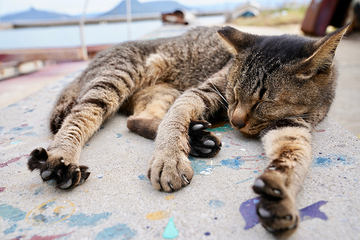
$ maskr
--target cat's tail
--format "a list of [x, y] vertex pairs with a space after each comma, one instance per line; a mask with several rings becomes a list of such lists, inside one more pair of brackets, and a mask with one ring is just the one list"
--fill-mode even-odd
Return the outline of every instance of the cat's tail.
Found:
[[62, 123], [66, 116], [70, 113], [72, 108], [76, 103], [76, 101], [79, 95], [80, 89], [80, 81], [76, 80], [72, 82], [62, 91], [56, 103], [50, 116], [50, 129], [53, 134], [56, 134], [61, 127]]

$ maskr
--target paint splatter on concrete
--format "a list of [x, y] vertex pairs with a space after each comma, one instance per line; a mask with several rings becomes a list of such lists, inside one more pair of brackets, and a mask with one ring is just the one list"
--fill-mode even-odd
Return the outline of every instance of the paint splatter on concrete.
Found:
[[117, 225], [107, 228], [98, 233], [95, 239], [97, 240], [101, 240], [120, 239], [127, 240], [133, 238], [136, 234], [137, 232], [134, 230], [130, 228], [125, 224], [117, 224]]
[[213, 208], [220, 208], [224, 206], [226, 204], [222, 201], [218, 200], [210, 200], [209, 202], [209, 206]]
[[177, 237], [179, 233], [174, 223], [173, 217], [172, 216], [169, 220], [169, 221], [163, 233], [163, 238], [168, 239], [173, 239]]
[[329, 167], [335, 165], [340, 165], [338, 164], [347, 165], [349, 164], [353, 161], [349, 157], [341, 155], [328, 155], [324, 156], [319, 156], [314, 159], [313, 165], [319, 167]]
[[17, 208], [7, 204], [1, 204], [0, 207], [0, 217], [1, 217], [5, 220], [11, 221], [12, 222], [16, 222], [20, 221], [24, 219], [27, 213]]
[[34, 193], [34, 195], [38, 195], [38, 194], [42, 193], [43, 189], [43, 187], [40, 187], [36, 189]]
[[230, 124], [227, 123], [221, 126], [209, 129], [208, 130], [208, 131], [213, 132], [227, 132], [233, 130], [233, 129]]
[[[246, 223], [244, 227], [245, 231], [252, 228], [257, 224], [260, 222], [256, 213], [256, 205], [259, 201], [259, 198], [254, 198], [246, 201], [241, 204], [239, 210], [242, 216]], [[324, 220], [327, 220], [328, 218], [325, 213], [320, 210], [319, 208], [327, 203], [327, 201], [319, 201], [315, 203], [308, 206], [304, 208], [300, 209], [300, 217], [302, 221], [317, 218]]]
[[104, 219], [108, 219], [111, 214], [110, 212], [103, 212], [105, 213], [94, 214], [88, 215], [81, 213], [73, 215], [69, 218], [66, 220], [68, 225], [71, 226], [77, 226], [81, 227], [88, 226], [95, 226], [100, 220]]
[[252, 198], [254, 199], [250, 199], [242, 203], [239, 210], [242, 216], [246, 223], [244, 229], [247, 230], [253, 227], [260, 222], [256, 213], [256, 205], [259, 201], [259, 199], [257, 198]]
[[234, 169], [238, 170], [239, 168], [240, 170], [240, 166], [242, 166], [245, 162], [246, 161], [242, 160], [240, 156], [238, 156], [234, 158], [221, 160], [221, 165], [224, 166]]
[[75, 204], [67, 200], [63, 201], [57, 201], [54, 199], [43, 203], [30, 211], [26, 216], [27, 220], [28, 221], [32, 223], [33, 225], [37, 225], [45, 223], [47, 224], [59, 222], [65, 220], [69, 218], [73, 215], [75, 211]]
[[212, 173], [212, 170], [218, 165], [209, 165], [208, 163], [212, 161], [210, 161], [198, 160], [190, 156], [189, 159], [191, 161], [191, 165], [194, 171], [194, 174], [197, 175], [201, 174], [202, 175], [208, 175]]
[[19, 161], [24, 155], [22, 156], [16, 157], [9, 160], [3, 163], [0, 163], [0, 168], [6, 167], [7, 166], [12, 163]]
[[165, 195], [165, 200], [171, 200], [175, 198], [175, 195], [171, 194], [166, 196]]
[[3, 232], [5, 235], [15, 232], [16, 228], [17, 228], [17, 224], [14, 224], [12, 225]]
[[7, 188], [4, 187], [0, 187], [0, 192], [6, 191], [4, 190]]
[[[249, 181], [255, 177], [250, 177], [248, 178], [247, 178], [238, 182], [235, 183], [238, 184], [239, 184]], [[254, 170], [254, 173], [257, 173], [257, 171], [255, 172]]]
[[319, 201], [315, 203], [304, 208], [300, 210], [300, 217], [302, 221], [315, 218], [318, 218], [323, 220], [327, 220], [328, 218], [326, 214], [319, 209], [319, 208], [327, 203], [327, 201]]
[[71, 233], [68, 233], [56, 235], [41, 236], [37, 235], [32, 236], [30, 240], [53, 240], [67, 236], [73, 233], [74, 232], [69, 232]]
[[116, 133], [116, 138], [121, 138], [122, 136], [122, 134], [118, 133]]
[[140, 174], [139, 176], [138, 174], [138, 179], [141, 180], [147, 180], [147, 178], [144, 174]]
[[157, 212], [152, 212], [147, 214], [146, 217], [149, 220], [160, 220], [168, 217], [169, 216], [169, 212], [165, 211], [155, 211]]

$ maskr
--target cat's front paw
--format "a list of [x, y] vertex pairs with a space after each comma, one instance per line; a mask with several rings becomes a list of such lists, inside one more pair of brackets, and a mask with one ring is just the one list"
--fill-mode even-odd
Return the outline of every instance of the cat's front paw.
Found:
[[289, 195], [288, 191], [285, 186], [284, 178], [278, 172], [267, 171], [258, 178], [257, 178], [253, 186], [254, 192], [260, 195], [260, 200], [257, 206], [257, 214], [261, 223], [266, 230], [274, 234], [291, 234], [296, 228], [299, 222], [299, 214], [296, 208], [295, 202], [293, 198]]
[[69, 189], [79, 185], [86, 181], [90, 174], [91, 173], [87, 171], [88, 167], [84, 166], [79, 166], [75, 164], [66, 162], [61, 156], [55, 156], [49, 153], [43, 148], [37, 148], [31, 152], [30, 157], [28, 160], [28, 168], [32, 171], [39, 168], [41, 178], [45, 181], [48, 181], [54, 179], [56, 182], [58, 188], [63, 189]]
[[195, 157], [206, 157], [206, 158], [215, 156], [220, 150], [222, 146], [221, 141], [212, 133], [205, 130], [212, 125], [208, 122], [206, 121], [202, 121], [198, 120], [200, 121], [193, 121], [190, 123], [189, 130], [188, 135], [189, 133], [189, 143], [191, 147], [190, 155], [194, 156]]
[[148, 171], [148, 177], [152, 185], [155, 189], [160, 190], [167, 192], [171, 192], [176, 191], [183, 187], [187, 186], [191, 181], [194, 173], [190, 162], [187, 157], [183, 154], [173, 154], [175, 155], [167, 154], [160, 155], [155, 155], [150, 163], [150, 167]]

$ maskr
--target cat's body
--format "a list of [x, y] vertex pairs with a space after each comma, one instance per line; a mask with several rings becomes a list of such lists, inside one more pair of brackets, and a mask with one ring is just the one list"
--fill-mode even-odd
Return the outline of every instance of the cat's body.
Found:
[[[82, 74], [63, 91], [51, 115], [50, 124], [54, 137], [47, 150], [39, 148], [32, 152], [28, 164], [30, 169], [40, 169], [40, 175], [45, 180], [56, 179], [59, 188], [66, 189], [79, 185], [88, 178], [87, 167], [79, 165], [80, 152], [83, 146], [105, 120], [120, 109], [131, 115], [128, 119], [127, 126], [131, 131], [150, 139], [156, 138], [155, 151], [150, 163], [148, 176], [155, 189], [166, 191], [174, 191], [189, 184], [194, 174], [188, 159], [189, 154], [200, 157], [210, 157], [216, 155], [222, 143], [212, 134], [204, 130], [209, 126], [206, 120], [227, 110], [228, 119], [233, 126], [248, 135], [262, 135], [265, 151], [271, 163], [265, 172], [254, 182], [254, 191], [262, 196], [258, 208], [258, 214], [264, 226], [270, 231], [276, 232], [294, 229], [299, 221], [298, 214], [295, 204], [295, 197], [300, 188], [311, 160], [311, 128], [324, 118], [329, 108], [334, 95], [335, 77], [332, 62], [335, 49], [346, 29], [344, 29], [317, 42], [293, 36], [263, 37], [242, 33], [230, 27], [223, 28], [213, 27], [211, 28], [197, 28], [180, 37], [147, 41], [128, 42], [114, 47], [99, 54]], [[225, 44], [220, 40], [219, 35], [224, 39]]]

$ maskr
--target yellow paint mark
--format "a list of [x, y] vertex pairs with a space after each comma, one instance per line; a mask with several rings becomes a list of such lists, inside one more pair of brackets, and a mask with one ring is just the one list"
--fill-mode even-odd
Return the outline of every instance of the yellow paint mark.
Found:
[[167, 218], [169, 215], [170, 214], [166, 211], [155, 211], [157, 212], [152, 212], [147, 214], [146, 217], [149, 220], [160, 220], [164, 218]]
[[[26, 215], [25, 219], [27, 222], [31, 222], [37, 224], [38, 224], [42, 221], [39, 222], [37, 219], [33, 218], [40, 215], [40, 214], [46, 217], [51, 217], [49, 218], [50, 220], [53, 216], [55, 220], [53, 222], [49, 222], [43, 221], [43, 222], [47, 224], [51, 224], [66, 220], [67, 219], [73, 215], [76, 209], [75, 210], [75, 205], [73, 202], [66, 200], [62, 201], [61, 204], [56, 204], [56, 199], [52, 199], [43, 203], [29, 211]], [[60, 212], [63, 212], [63, 215], [61, 215], [61, 218], [57, 218]], [[51, 206], [46, 207], [46, 205], [50, 203], [53, 202], [55, 203], [50, 205]], [[48, 210], [48, 208], [54, 210]]]
[[171, 200], [175, 198], [176, 197], [172, 194], [170, 195], [165, 196], [166, 201], [167, 200]]
[[62, 208], [63, 210], [64, 206], [60, 206], [56, 207], [53, 211], [54, 213], [59, 214], [60, 214]]

